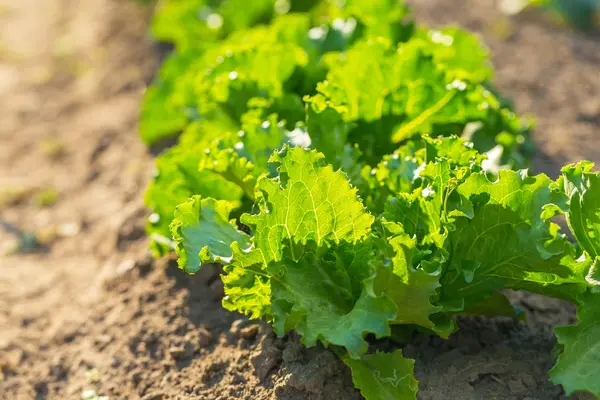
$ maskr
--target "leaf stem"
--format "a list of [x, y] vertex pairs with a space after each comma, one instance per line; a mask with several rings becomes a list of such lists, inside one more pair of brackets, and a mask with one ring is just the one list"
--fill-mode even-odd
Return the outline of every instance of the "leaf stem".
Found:
[[393, 134], [392, 139], [393, 143], [397, 143], [408, 138], [411, 134], [414, 129], [423, 123], [429, 118], [433, 115], [438, 112], [446, 106], [453, 98], [456, 94], [458, 90], [451, 90], [442, 98], [435, 104], [430, 107], [424, 111], [417, 117], [409, 122], [405, 124], [401, 127]]

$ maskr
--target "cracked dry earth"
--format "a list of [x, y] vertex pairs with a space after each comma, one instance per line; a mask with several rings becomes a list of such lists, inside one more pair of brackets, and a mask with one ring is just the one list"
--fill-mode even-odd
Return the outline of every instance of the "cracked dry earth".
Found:
[[[146, 36], [151, 11], [125, 0], [0, 0], [0, 189], [19, 195], [0, 199], [0, 243], [5, 250], [14, 244], [14, 231], [35, 232], [43, 243], [28, 253], [0, 255], [0, 398], [9, 400], [32, 399], [81, 399], [84, 391], [117, 399], [311, 399], [360, 399], [347, 370], [330, 351], [319, 348], [305, 349], [294, 335], [276, 339], [268, 328], [221, 309], [222, 287], [215, 267], [190, 278], [177, 269], [174, 260], [153, 260], [147, 256], [142, 193], [152, 170], [152, 156], [135, 135], [139, 102], [158, 65], [160, 55]], [[600, 39], [551, 26], [531, 13], [509, 20], [497, 13], [491, 0], [452, 2], [440, 0], [414, 0], [418, 19], [433, 25], [459, 24], [482, 34], [493, 53], [498, 85], [520, 111], [535, 114], [540, 122], [534, 138], [539, 148], [533, 167], [556, 177], [561, 164], [586, 158], [600, 163]], [[553, 326], [573, 322], [573, 310], [565, 304], [526, 294], [515, 294], [510, 298], [528, 314], [527, 323], [507, 319], [461, 318], [461, 330], [447, 341], [418, 335], [403, 351], [416, 360], [416, 374], [420, 382], [420, 399], [443, 400], [550, 400], [567, 399], [560, 388], [548, 382], [547, 371], [552, 366]], [[50, 188], [58, 193], [56, 204], [43, 206], [40, 196]]]

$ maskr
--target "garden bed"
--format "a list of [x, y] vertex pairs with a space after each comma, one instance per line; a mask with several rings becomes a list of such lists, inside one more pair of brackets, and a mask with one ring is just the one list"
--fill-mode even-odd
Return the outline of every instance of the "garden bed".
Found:
[[[11, 83], [0, 87], [0, 186], [55, 187], [59, 194], [56, 204], [42, 208], [25, 195], [0, 211], [0, 218], [23, 230], [34, 231], [48, 240], [28, 253], [0, 257], [0, 397], [10, 399], [79, 399], [84, 391], [114, 398], [164, 399], [360, 399], [346, 366], [330, 351], [318, 348], [305, 349], [294, 335], [276, 339], [269, 327], [221, 308], [222, 286], [216, 268], [205, 269], [193, 277], [181, 272], [173, 259], [154, 260], [146, 254], [147, 242], [144, 233], [146, 213], [141, 198], [152, 168], [152, 157], [135, 134], [142, 88], [152, 79], [159, 55], [146, 37], [149, 12], [131, 3], [88, 0], [74, 6], [68, 1], [54, 0], [46, 12], [37, 12], [36, 2], [9, 2], [0, 37], [9, 50], [0, 53], [0, 81]], [[529, 13], [507, 20], [493, 7], [493, 1], [470, 1], [461, 6], [444, 1], [414, 0], [418, 20], [434, 25], [458, 24], [483, 35], [493, 54], [497, 86], [515, 101], [517, 110], [534, 114], [539, 122], [533, 137], [538, 149], [532, 168], [556, 178], [561, 165], [583, 159], [600, 162], [597, 140], [600, 129], [600, 41], [595, 37], [558, 28]], [[562, 399], [562, 389], [548, 382], [547, 372], [553, 364], [554, 326], [574, 322], [574, 311], [565, 303], [527, 294], [510, 294], [511, 301], [526, 312], [527, 322], [504, 318], [460, 318], [460, 331], [446, 341], [418, 334], [404, 350], [404, 355], [417, 359], [415, 374], [420, 383], [419, 399]], [[85, 46], [68, 47], [77, 36]], [[8, 243], [12, 237], [2, 231], [0, 241]]]

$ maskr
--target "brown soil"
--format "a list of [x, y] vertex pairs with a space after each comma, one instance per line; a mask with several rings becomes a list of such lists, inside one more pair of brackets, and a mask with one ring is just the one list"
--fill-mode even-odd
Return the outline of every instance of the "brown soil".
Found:
[[[0, 245], [5, 253], [14, 242], [14, 231], [37, 232], [43, 243], [27, 253], [0, 256], [0, 399], [80, 399], [86, 389], [116, 399], [360, 399], [344, 366], [327, 349], [303, 349], [296, 337], [274, 338], [269, 328], [224, 311], [219, 304], [222, 291], [217, 269], [207, 269], [193, 278], [182, 274], [171, 260], [155, 261], [148, 257], [143, 229], [145, 213], [141, 197], [152, 167], [152, 157], [136, 136], [136, 122], [144, 85], [151, 80], [159, 59], [146, 34], [150, 11], [123, 0], [0, 0], [0, 204]], [[556, 177], [559, 164], [586, 158], [599, 162], [600, 102], [600, 40], [551, 26], [530, 14], [508, 21], [495, 11], [492, 0], [451, 1], [415, 0], [418, 18], [432, 24], [460, 24], [483, 34], [494, 55], [498, 86], [516, 101], [518, 109], [540, 117], [535, 139], [540, 149], [534, 167]], [[528, 323], [499, 319], [462, 319], [460, 332], [447, 341], [419, 335], [404, 350], [415, 359], [421, 399], [566, 399], [561, 389], [547, 382], [547, 371], [552, 364], [553, 326], [573, 321], [572, 309], [559, 302], [517, 293], [512, 299], [528, 313]], [[59, 191], [57, 204], [44, 207], [38, 205], [40, 189], [50, 187]], [[11, 197], [6, 195], [6, 187], [13, 187]]]

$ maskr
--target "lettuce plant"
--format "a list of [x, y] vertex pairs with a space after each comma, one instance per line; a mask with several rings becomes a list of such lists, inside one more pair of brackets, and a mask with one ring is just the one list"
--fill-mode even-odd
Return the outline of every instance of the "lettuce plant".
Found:
[[[154, 211], [147, 228], [157, 255], [170, 251], [169, 226], [175, 206], [194, 194], [237, 202], [234, 214], [248, 211], [254, 200], [243, 180], [256, 178], [267, 166], [268, 155], [284, 143], [299, 143], [307, 139], [306, 129], [310, 127], [312, 146], [325, 153], [336, 166], [352, 164], [354, 159], [374, 163], [399, 143], [421, 134], [460, 134], [471, 139], [479, 151], [497, 154], [492, 160], [497, 167], [525, 166], [530, 148], [528, 137], [531, 125], [514, 114], [507, 103], [490, 89], [489, 80], [492, 76], [487, 53], [475, 36], [455, 28], [440, 30], [415, 29], [407, 9], [390, 0], [380, 0], [375, 3], [353, 0], [341, 7], [339, 2], [323, 2], [313, 5], [310, 12], [289, 12], [275, 17], [270, 24], [230, 32], [220, 40], [207, 40], [205, 44], [192, 49], [182, 45], [165, 63], [156, 82], [147, 90], [140, 123], [141, 135], [148, 143], [182, 131], [178, 145], [157, 159], [157, 175], [147, 192], [146, 203]], [[240, 163], [240, 157], [246, 161], [241, 177], [226, 171], [230, 163]], [[189, 20], [182, 17], [179, 27]]]
[[[520, 169], [528, 164], [530, 123], [515, 115], [506, 101], [493, 91], [487, 52], [474, 36], [455, 28], [431, 30], [414, 25], [407, 8], [392, 0], [210, 2], [209, 17], [204, 18], [209, 2], [197, 0], [165, 1], [153, 24], [156, 36], [175, 42], [176, 52], [166, 61], [155, 84], [147, 92], [140, 125], [142, 137], [148, 143], [181, 132], [178, 144], [157, 157], [157, 173], [146, 193], [146, 203], [153, 211], [147, 227], [156, 255], [176, 249], [181, 269], [193, 274], [209, 262], [223, 265], [224, 308], [271, 322], [277, 335], [296, 330], [307, 347], [320, 343], [334, 350], [351, 369], [354, 381], [366, 399], [414, 399], [419, 386], [413, 375], [413, 360], [404, 358], [401, 351], [368, 353], [368, 337], [389, 338], [396, 327], [413, 328], [446, 338], [456, 330], [455, 315], [517, 315], [502, 290], [525, 290], [570, 301], [577, 306], [579, 324], [556, 329], [561, 354], [549, 376], [569, 393], [584, 390], [600, 396], [600, 388], [593, 377], [600, 372], [600, 335], [596, 322], [600, 305], [600, 178], [588, 161], [565, 167], [557, 180]], [[563, 214], [575, 239], [572, 243], [552, 219]]]
[[[598, 284], [600, 213], [600, 178], [589, 163], [566, 166], [557, 182], [543, 175], [530, 176], [526, 170], [506, 170], [493, 177], [481, 167], [484, 158], [460, 138], [424, 139], [400, 147], [391, 157], [400, 163], [385, 179], [389, 180], [408, 163], [413, 175], [400, 176], [410, 188], [385, 198], [383, 211], [371, 211], [361, 197], [369, 194], [369, 186], [354, 185], [343, 171], [332, 167], [321, 152], [285, 145], [268, 159], [273, 172], [264, 174], [256, 181], [254, 211], [231, 220], [232, 205], [227, 201], [197, 196], [178, 206], [171, 227], [182, 269], [194, 273], [206, 263], [222, 263], [225, 287], [224, 308], [271, 321], [276, 334], [282, 335], [293, 329], [301, 335], [304, 344], [311, 347], [318, 342], [335, 349], [352, 369], [355, 382], [367, 399], [415, 399], [417, 384], [412, 375], [412, 361], [403, 358], [401, 352], [367, 354], [366, 334], [379, 338], [389, 337], [395, 325], [415, 326], [446, 338], [455, 330], [454, 314], [506, 314], [507, 300], [502, 298], [501, 289], [526, 290], [571, 301], [578, 307], [579, 325], [556, 329], [563, 352], [551, 373], [553, 381], [564, 385], [567, 392], [584, 389], [600, 395], [593, 377], [598, 371], [599, 337], [597, 330]], [[573, 245], [550, 218], [564, 213], [577, 243]], [[393, 156], [408, 153], [405, 146], [412, 146], [412, 155], [402, 159]]]

